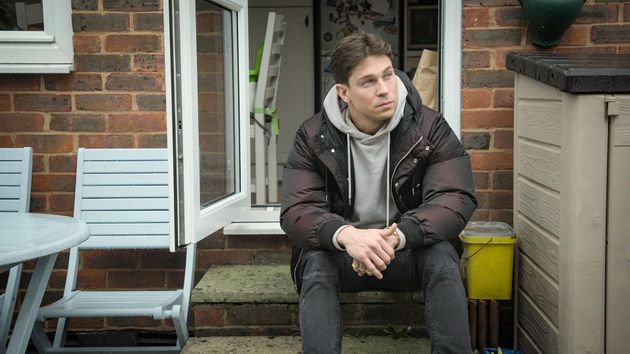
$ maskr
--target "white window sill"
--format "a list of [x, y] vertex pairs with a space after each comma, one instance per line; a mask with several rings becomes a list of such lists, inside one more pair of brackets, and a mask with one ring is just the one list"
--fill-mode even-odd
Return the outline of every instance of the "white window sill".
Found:
[[65, 74], [70, 73], [73, 69], [73, 64], [0, 64], [0, 73], [30, 73], [28, 74], [37, 73], [48, 73]]
[[284, 231], [280, 227], [279, 219], [280, 207], [252, 207], [247, 213], [238, 218], [233, 222], [224, 227], [223, 232], [226, 235], [285, 235]]
[[281, 228], [279, 222], [237, 222], [235, 223], [231, 223], [224, 227], [223, 231], [224, 235], [284, 235], [285, 233]]

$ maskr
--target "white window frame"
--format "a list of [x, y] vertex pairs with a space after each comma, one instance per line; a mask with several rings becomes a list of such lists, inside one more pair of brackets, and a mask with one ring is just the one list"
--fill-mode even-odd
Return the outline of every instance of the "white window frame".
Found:
[[[234, 124], [239, 133], [239, 141], [235, 144], [237, 159], [237, 192], [219, 200], [201, 209], [199, 193], [200, 189], [198, 115], [196, 20], [195, 1], [187, 0], [166, 0], [164, 8], [165, 61], [167, 108], [167, 143], [169, 151], [169, 168], [172, 209], [171, 217], [172, 249], [185, 244], [198, 242], [232, 221], [234, 217], [251, 208], [249, 180], [249, 112], [247, 103], [248, 81], [248, 69], [247, 22], [247, 0], [213, 0], [209, 1], [233, 12], [232, 31], [236, 38], [234, 45], [233, 68], [238, 71], [233, 94], [238, 105]], [[173, 24], [178, 27], [179, 40], [172, 40], [171, 17], [176, 18]], [[173, 16], [171, 3], [177, 3], [178, 12]], [[173, 48], [177, 48], [180, 54], [173, 53]], [[176, 64], [181, 68], [178, 75]]]
[[0, 73], [68, 73], [74, 69], [74, 60], [71, 0], [42, 0], [42, 5], [44, 24], [44, 31], [0, 31]]
[[442, 9], [441, 14], [441, 32], [443, 35], [441, 42], [440, 69], [441, 83], [443, 86], [440, 96], [441, 109], [445, 118], [457, 136], [460, 137], [461, 131], [461, 74], [462, 52], [462, 2], [441, 0]]

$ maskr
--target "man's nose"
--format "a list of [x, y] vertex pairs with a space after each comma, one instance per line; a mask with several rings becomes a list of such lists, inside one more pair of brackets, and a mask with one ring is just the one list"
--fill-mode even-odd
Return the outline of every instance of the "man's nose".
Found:
[[389, 88], [383, 80], [378, 80], [376, 86], [376, 92], [378, 96], [383, 96], [388, 94], [389, 92]]

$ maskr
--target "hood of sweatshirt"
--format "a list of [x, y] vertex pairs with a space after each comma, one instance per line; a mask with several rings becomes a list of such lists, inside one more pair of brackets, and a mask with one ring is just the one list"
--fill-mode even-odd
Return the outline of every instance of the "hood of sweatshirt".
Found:
[[353, 206], [353, 214], [347, 222], [355, 227], [366, 228], [382, 228], [388, 226], [395, 217], [397, 212], [394, 201], [390, 196], [389, 182], [390, 150], [390, 132], [394, 130], [403, 117], [408, 91], [400, 77], [396, 76], [398, 97], [394, 114], [376, 133], [372, 135], [361, 132], [352, 121], [346, 104], [338, 96], [334, 85], [329, 92], [324, 101], [323, 106], [327, 116], [332, 124], [347, 136], [348, 183], [349, 188], [348, 192], [349, 204]]
[[347, 108], [347, 104], [340, 99], [337, 93], [334, 85], [329, 91], [324, 99], [323, 106], [327, 116], [332, 124], [339, 130], [345, 134], [349, 134], [354, 139], [361, 141], [365, 144], [369, 144], [372, 141], [377, 140], [384, 135], [392, 131], [398, 124], [403, 115], [406, 99], [408, 92], [402, 80], [396, 75], [398, 96], [396, 108], [393, 117], [374, 134], [370, 135], [362, 132], [354, 125], [349, 116]]

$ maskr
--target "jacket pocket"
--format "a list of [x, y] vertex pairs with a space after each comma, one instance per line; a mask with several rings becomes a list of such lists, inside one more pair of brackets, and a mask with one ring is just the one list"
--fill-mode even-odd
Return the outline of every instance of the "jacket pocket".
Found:
[[422, 185], [421, 180], [417, 179], [417, 177], [414, 173], [403, 183], [398, 191], [398, 194], [404, 205], [404, 209], [403, 212], [418, 207], [422, 202]]
[[410, 157], [412, 164], [406, 178], [398, 191], [399, 198], [403, 201], [406, 210], [415, 208], [422, 204], [423, 200], [423, 178], [425, 169], [426, 155], [424, 154], [418, 154], [417, 157], [412, 156]]

